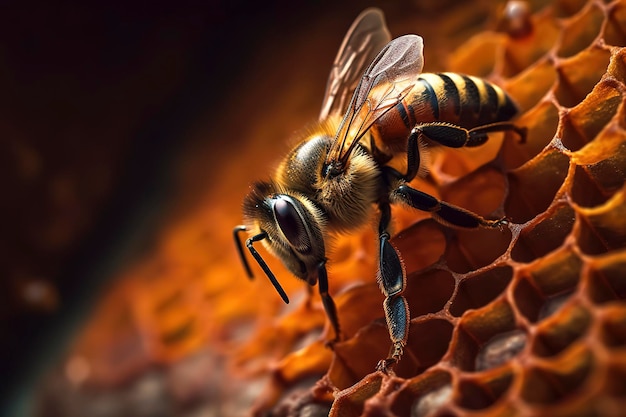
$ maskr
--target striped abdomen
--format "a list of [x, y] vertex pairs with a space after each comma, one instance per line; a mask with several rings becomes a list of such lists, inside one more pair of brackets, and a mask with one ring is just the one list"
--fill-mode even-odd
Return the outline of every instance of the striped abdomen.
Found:
[[402, 150], [409, 132], [416, 124], [431, 122], [448, 122], [468, 129], [496, 122], [507, 121], [514, 117], [518, 111], [517, 107], [506, 93], [499, 87], [477, 77], [448, 72], [446, 73], [425, 73], [421, 74], [414, 88], [404, 100], [375, 123], [377, 141], [382, 148], [392, 152], [396, 152]]
[[452, 123], [468, 129], [495, 122], [510, 120], [517, 112], [517, 107], [501, 88], [486, 81], [476, 77], [452, 73], [424, 73], [419, 77], [418, 82], [410, 94], [410, 98], [404, 100], [404, 106], [414, 118], [415, 123], [434, 121], [443, 121]]

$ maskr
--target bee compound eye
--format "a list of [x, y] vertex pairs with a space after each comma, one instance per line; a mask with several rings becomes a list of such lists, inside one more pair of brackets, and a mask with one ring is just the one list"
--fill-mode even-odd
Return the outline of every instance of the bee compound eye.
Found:
[[307, 251], [311, 246], [309, 236], [302, 217], [295, 205], [290, 199], [283, 197], [278, 197], [273, 206], [273, 210], [276, 221], [281, 231], [292, 247], [301, 252]]

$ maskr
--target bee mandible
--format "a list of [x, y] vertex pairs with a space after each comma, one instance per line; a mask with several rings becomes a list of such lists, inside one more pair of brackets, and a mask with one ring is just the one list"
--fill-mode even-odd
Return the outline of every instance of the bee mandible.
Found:
[[[238, 251], [248, 276], [253, 277], [239, 234], [246, 231], [249, 235], [244, 245], [270, 280], [285, 303], [289, 302], [287, 295], [273, 273], [254, 246], [258, 242], [279, 259], [292, 274], [311, 285], [318, 284], [322, 302], [335, 334], [331, 344], [339, 340], [341, 335], [336, 306], [328, 290], [326, 245], [335, 234], [350, 232], [366, 224], [375, 208], [378, 214], [378, 283], [385, 297], [383, 307], [392, 344], [388, 357], [380, 361], [376, 368], [387, 372], [400, 360], [408, 337], [409, 309], [403, 293], [406, 286], [406, 273], [399, 253], [390, 242], [391, 204], [401, 204], [430, 213], [443, 224], [459, 228], [497, 227], [507, 223], [505, 219], [490, 220], [457, 206], [442, 201], [408, 184], [424, 170], [421, 156], [425, 143], [455, 148], [478, 146], [486, 142], [490, 132], [514, 131], [524, 140], [526, 131], [509, 121], [519, 112], [510, 97], [499, 87], [479, 78], [455, 73], [423, 73], [423, 40], [418, 35], [405, 35], [392, 40], [380, 9], [367, 9], [358, 16], [346, 35], [333, 64], [319, 118], [319, 125], [294, 147], [278, 167], [272, 180], [254, 183], [243, 203], [244, 225], [234, 227], [234, 237]], [[390, 162], [395, 158], [404, 159], [406, 170], [395, 169]]]

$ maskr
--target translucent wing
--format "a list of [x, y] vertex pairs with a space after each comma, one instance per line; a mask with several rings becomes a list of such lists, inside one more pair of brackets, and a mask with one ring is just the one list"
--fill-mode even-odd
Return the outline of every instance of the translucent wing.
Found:
[[390, 41], [372, 62], [363, 75], [353, 95], [348, 109], [339, 127], [333, 144], [326, 161], [327, 165], [335, 172], [340, 172], [345, 168], [350, 154], [354, 147], [375, 121], [401, 101], [410, 91], [414, 86], [423, 67], [423, 39], [416, 35], [406, 35]]
[[348, 31], [336, 56], [332, 67], [327, 85], [322, 107], [319, 117], [320, 122], [326, 119], [332, 114], [341, 114], [347, 108], [348, 102], [360, 78], [367, 66], [384, 46], [390, 41], [391, 37], [385, 24], [383, 12], [375, 8], [368, 8], [357, 17]]

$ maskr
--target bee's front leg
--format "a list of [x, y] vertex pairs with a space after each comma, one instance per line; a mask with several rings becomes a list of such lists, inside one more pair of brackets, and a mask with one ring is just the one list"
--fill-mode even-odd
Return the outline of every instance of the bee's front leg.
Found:
[[382, 292], [386, 297], [383, 303], [387, 325], [392, 343], [388, 357], [378, 363], [377, 369], [387, 373], [392, 370], [394, 365], [400, 360], [408, 337], [410, 315], [407, 302], [402, 294], [406, 286], [406, 275], [404, 266], [398, 253], [389, 241], [390, 237], [387, 229], [390, 219], [390, 208], [388, 203], [380, 203], [379, 207], [381, 212], [381, 218], [379, 226], [379, 266], [378, 281]]

